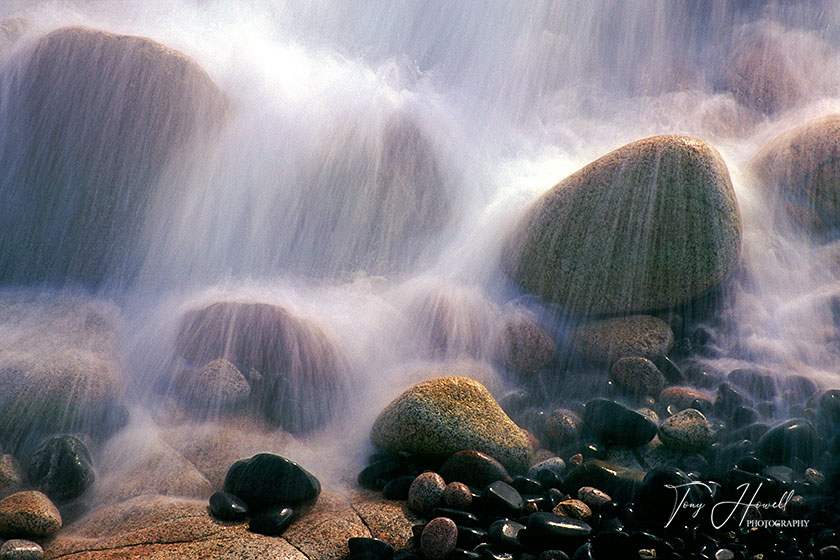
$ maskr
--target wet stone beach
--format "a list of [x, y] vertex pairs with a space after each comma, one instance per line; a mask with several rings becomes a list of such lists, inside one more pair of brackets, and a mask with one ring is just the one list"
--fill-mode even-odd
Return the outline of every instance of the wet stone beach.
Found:
[[439, 0], [388, 5], [263, 0], [54, 2], [8, 0], [0, 15], [0, 560], [839, 560], [840, 552], [840, 12], [831, 2], [488, 2], [482, 6]]

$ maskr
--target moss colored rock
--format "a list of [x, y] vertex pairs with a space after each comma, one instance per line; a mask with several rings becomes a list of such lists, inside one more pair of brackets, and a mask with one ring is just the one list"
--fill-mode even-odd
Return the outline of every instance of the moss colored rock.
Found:
[[431, 379], [412, 386], [383, 410], [375, 421], [371, 430], [371, 439], [375, 445], [390, 451], [406, 451], [446, 456], [461, 450], [470, 449], [486, 453], [500, 462], [509, 470], [518, 471], [526, 469], [531, 461], [531, 447], [527, 434], [506, 415], [483, 385], [469, 378], [448, 376]]
[[688, 301], [719, 285], [730, 273], [739, 259], [742, 227], [739, 210], [726, 165], [716, 150], [702, 141], [688, 137], [667, 135], [638, 140], [606, 155], [573, 174], [543, 195], [526, 213], [505, 246], [502, 268], [525, 291], [566, 306], [579, 314], [622, 314], [666, 308]]
[[811, 122], [781, 134], [762, 147], [750, 162], [750, 168], [771, 197], [778, 198], [778, 205], [796, 224], [821, 232], [836, 227], [840, 216], [840, 115], [835, 114]]

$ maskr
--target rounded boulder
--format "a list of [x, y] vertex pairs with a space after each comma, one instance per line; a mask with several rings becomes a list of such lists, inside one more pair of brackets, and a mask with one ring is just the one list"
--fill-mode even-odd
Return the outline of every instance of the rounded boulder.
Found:
[[742, 228], [740, 213], [727, 167], [716, 150], [701, 140], [684, 136], [666, 135], [637, 140], [603, 156], [557, 184], [532, 205], [505, 244], [502, 266], [506, 273], [522, 290], [560, 304], [579, 314], [620, 314], [656, 310], [684, 303], [723, 283], [739, 260]]
[[447, 376], [423, 381], [411, 387], [386, 407], [374, 422], [371, 431], [371, 441], [379, 447], [394, 452], [405, 451], [443, 456], [449, 456], [460, 450], [476, 450], [490, 455], [511, 471], [523, 471], [530, 465], [532, 453], [529, 436], [507, 416], [485, 387], [476, 381], [465, 377]]

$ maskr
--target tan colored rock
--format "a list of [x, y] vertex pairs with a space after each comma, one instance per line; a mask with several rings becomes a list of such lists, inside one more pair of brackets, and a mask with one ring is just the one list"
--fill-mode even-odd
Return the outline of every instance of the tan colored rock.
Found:
[[0, 502], [0, 535], [9, 536], [41, 538], [52, 535], [58, 532], [62, 526], [61, 516], [55, 506], [46, 495], [37, 491], [22, 491], [3, 498]]
[[173, 382], [174, 387], [180, 397], [193, 406], [199, 414], [210, 417], [218, 416], [222, 412], [238, 405], [242, 405], [248, 398], [250, 393], [250, 385], [244, 376], [234, 364], [227, 360], [220, 358], [209, 362], [199, 369], [184, 369], [174, 377]]
[[180, 496], [207, 499], [214, 491], [213, 486], [194, 465], [161, 439], [153, 429], [141, 427], [130, 427], [110, 440], [103, 451], [104, 461], [98, 470], [103, 473], [94, 489], [97, 503], [110, 505], [145, 494]]
[[535, 373], [549, 364], [554, 357], [556, 350], [556, 345], [548, 333], [533, 321], [525, 318], [517, 318], [508, 320], [498, 340], [496, 350], [496, 359], [509, 371], [522, 375], [529, 375]]
[[699, 400], [710, 404], [714, 404], [714, 398], [705, 393], [690, 387], [678, 386], [670, 387], [663, 390], [659, 397], [659, 401], [663, 407], [673, 405], [681, 410], [693, 407], [695, 400]]
[[154, 495], [146, 495], [97, 510], [85, 518], [62, 531], [56, 538], [44, 544], [46, 559], [78, 560], [169, 560], [173, 558], [189, 558], [197, 560], [240, 560], [244, 558], [257, 558], [269, 560], [308, 560], [305, 555], [283, 538], [269, 537], [249, 532], [246, 523], [223, 522], [212, 518], [207, 512], [207, 501]]
[[503, 271], [524, 290], [565, 306], [580, 314], [629, 314], [666, 308], [691, 300], [724, 282], [739, 260], [742, 227], [738, 205], [726, 165], [715, 149], [701, 141], [690, 137], [666, 135], [638, 140], [607, 154], [560, 182], [532, 205], [508, 239], [503, 253]]
[[354, 537], [370, 537], [370, 532], [363, 521], [357, 514], [346, 497], [335, 494], [323, 493], [312, 508], [300, 512], [300, 517], [283, 533], [283, 537], [311, 560], [337, 560], [345, 557], [349, 554], [348, 539]]
[[414, 385], [386, 407], [377, 418], [371, 429], [371, 439], [375, 445], [390, 451], [407, 451], [448, 456], [463, 449], [472, 449], [486, 453], [496, 459], [512, 472], [526, 470], [531, 463], [532, 451], [528, 435], [505, 414], [484, 386], [474, 380], [462, 377], [438, 377]]
[[[180, 322], [176, 343], [178, 352], [189, 361], [200, 365], [222, 357], [238, 365], [249, 377], [254, 395], [267, 418], [294, 432], [311, 430], [326, 423], [346, 400], [348, 392], [347, 365], [333, 341], [315, 320], [296, 315], [279, 306], [258, 302], [223, 301], [186, 312]], [[252, 369], [257, 372], [256, 377], [249, 373]]]
[[770, 197], [777, 200], [779, 206], [796, 224], [821, 233], [837, 225], [840, 214], [840, 115], [834, 114], [815, 120], [777, 136], [760, 149], [750, 162], [749, 167]]
[[125, 377], [116, 347], [117, 309], [103, 302], [66, 296], [43, 296], [35, 297], [12, 293], [0, 295], [0, 328], [5, 333], [0, 345], [0, 431], [5, 441], [14, 447], [31, 434], [65, 432], [103, 433], [122, 397], [125, 385]]
[[215, 423], [187, 424], [162, 429], [160, 434], [162, 439], [194, 465], [209, 481], [214, 489], [222, 488], [228, 468], [236, 461], [265, 451], [282, 455], [292, 437], [283, 432], [273, 430], [249, 418], [226, 418], [223, 422]]
[[674, 335], [668, 324], [656, 317], [644, 315], [632, 316], [597, 320], [582, 324], [575, 328], [572, 337], [572, 346], [578, 354], [595, 363], [610, 367], [617, 359], [625, 357], [642, 357], [650, 359], [666, 355], [673, 346]]
[[370, 531], [372, 537], [382, 540], [390, 544], [396, 549], [405, 548], [413, 535], [411, 527], [420, 523], [425, 520], [410, 510], [404, 501], [388, 500], [382, 498], [381, 493], [362, 490], [358, 490], [350, 493], [349, 497], [353, 508]]

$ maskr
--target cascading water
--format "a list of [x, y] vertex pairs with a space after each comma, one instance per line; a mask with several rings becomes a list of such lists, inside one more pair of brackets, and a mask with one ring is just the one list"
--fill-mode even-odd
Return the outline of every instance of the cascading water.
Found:
[[[838, 249], [832, 239], [804, 234], [778, 210], [779, 198], [749, 170], [749, 160], [770, 137], [840, 108], [840, 10], [830, 2], [495, 2], [485, 5], [444, 1], [350, 4], [330, 2], [46, 2], [6, 0], [0, 14], [0, 126], [0, 279], [5, 283], [0, 360], [7, 369], [38, 340], [64, 337], [64, 324], [76, 315], [90, 336], [71, 344], [110, 373], [111, 362], [101, 356], [100, 320], [121, 325], [107, 347], [126, 375], [130, 425], [111, 446], [109, 466], [151, 451], [154, 431], [184, 419], [168, 408], [182, 370], [201, 367], [215, 353], [228, 355], [263, 397], [233, 406], [297, 434], [297, 442], [281, 438], [283, 449], [334, 482], [352, 476], [368, 451], [369, 427], [382, 406], [412, 383], [437, 374], [440, 363], [456, 363], [500, 397], [519, 382], [499, 372], [495, 343], [510, 318], [533, 317], [553, 335], [559, 346], [552, 372], [565, 384], [588, 386], [579, 362], [569, 357], [567, 327], [579, 319], [518, 290], [499, 269], [504, 240], [525, 210], [540, 194], [588, 162], [628, 142], [656, 134], [682, 134], [702, 139], [719, 149], [731, 174], [744, 225], [740, 264], [713, 310], [692, 320], [706, 338], [694, 362], [722, 373], [738, 367], [764, 367], [780, 379], [801, 374], [828, 388], [838, 386]], [[255, 354], [252, 341], [187, 316], [217, 303], [211, 314], [241, 323], [247, 338], [266, 330], [276, 337]], [[108, 35], [49, 35], [68, 25], [148, 38], [175, 50], [167, 54], [152, 43], [120, 41], [114, 52]], [[104, 403], [92, 398], [90, 417], [120, 424]], [[565, 393], [543, 377], [539, 399]], [[227, 412], [216, 408], [193, 419], [225, 422]], [[265, 378], [263, 368], [294, 372], [286, 378]], [[53, 328], [54, 309], [65, 309], [59, 328]], [[75, 413], [68, 427], [85, 427]]]

